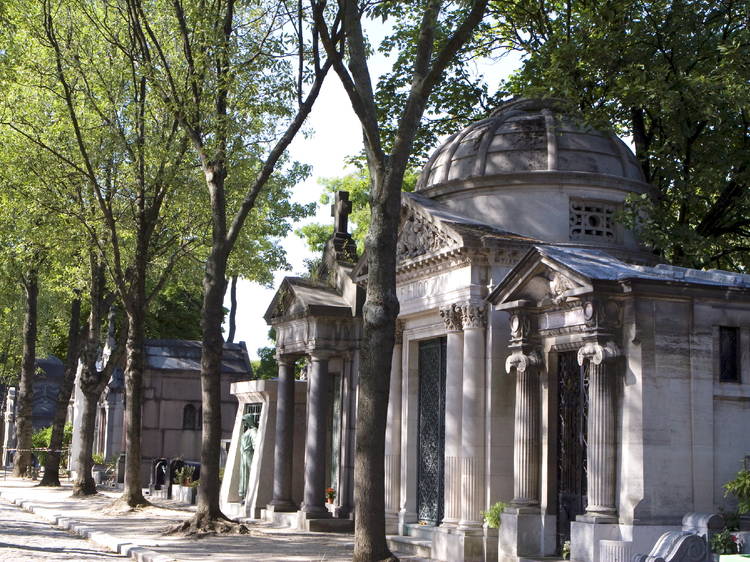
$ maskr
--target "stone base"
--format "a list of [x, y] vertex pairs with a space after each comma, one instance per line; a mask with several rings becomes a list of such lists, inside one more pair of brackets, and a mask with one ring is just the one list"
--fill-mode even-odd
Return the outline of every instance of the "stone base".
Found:
[[493, 559], [485, 557], [485, 540], [484, 529], [480, 528], [468, 530], [460, 530], [454, 527], [436, 527], [432, 536], [432, 559], [447, 562], [482, 562]]
[[619, 525], [610, 523], [601, 523], [590, 520], [584, 520], [584, 516], [580, 516], [577, 520], [571, 523], [571, 560], [578, 562], [606, 562], [600, 559], [600, 540], [621, 540]]
[[518, 507], [508, 507], [501, 515], [501, 523], [499, 533], [498, 558], [499, 562], [514, 562], [523, 557], [538, 557], [543, 555], [543, 533], [542, 516], [538, 508]]
[[397, 513], [385, 513], [385, 523], [386, 535], [395, 535], [399, 533], [399, 517]]
[[287, 502], [289, 503], [268, 504], [265, 511], [269, 513], [273, 513], [277, 512], [282, 513], [295, 512], [299, 510], [298, 506], [291, 502]]

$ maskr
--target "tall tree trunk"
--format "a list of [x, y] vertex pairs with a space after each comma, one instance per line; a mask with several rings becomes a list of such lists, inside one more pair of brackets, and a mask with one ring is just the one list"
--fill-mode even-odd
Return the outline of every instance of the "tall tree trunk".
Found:
[[237, 296], [237, 288], [238, 276], [236, 275], [231, 278], [230, 293], [229, 329], [226, 342], [234, 342], [236, 331]]
[[[399, 309], [396, 291], [396, 244], [400, 215], [401, 172], [400, 176], [376, 173], [371, 176], [382, 185], [373, 185], [373, 196], [371, 200], [371, 223], [368, 235], [368, 271], [367, 294], [363, 312], [363, 334], [360, 358], [354, 477], [354, 502], [356, 507], [355, 546], [353, 560], [360, 562], [393, 558], [385, 542], [385, 475], [384, 471], [385, 437], [392, 354], [384, 351], [393, 349], [395, 338], [395, 324]], [[386, 185], [389, 181], [398, 185]]]
[[[73, 487], [73, 496], [84, 496], [96, 493], [96, 486], [91, 473], [93, 462], [92, 458], [94, 438], [94, 431], [98, 400], [107, 384], [111, 370], [105, 366], [101, 372], [96, 367], [101, 340], [102, 316], [108, 300], [105, 296], [105, 284], [104, 267], [99, 261], [97, 256], [92, 253], [90, 257], [91, 266], [90, 309], [87, 336], [82, 355], [79, 384], [83, 398], [81, 421], [81, 426], [73, 429], [80, 434], [81, 444], [77, 461], [77, 472]], [[108, 363], [113, 361], [114, 357], [110, 356]], [[110, 310], [110, 315], [113, 316], [114, 312]]]
[[126, 347], [127, 356], [125, 373], [126, 385], [126, 405], [125, 412], [126, 444], [125, 483], [122, 499], [131, 507], [148, 504], [142, 493], [141, 482], [141, 439], [142, 431], [141, 422], [144, 356], [145, 333], [144, 318], [144, 300], [136, 299], [139, 303], [132, 303], [132, 308], [128, 313], [128, 335]]
[[202, 338], [201, 377], [203, 413], [203, 423], [201, 455], [201, 485], [198, 492], [198, 502], [195, 523], [199, 527], [210, 521], [226, 519], [219, 509], [219, 470], [221, 427], [221, 411], [220, 398], [221, 370], [223, 350], [222, 326], [223, 314], [223, 298], [226, 288], [225, 276], [227, 257], [223, 244], [215, 243], [206, 265], [204, 280], [204, 297], [202, 317]]
[[80, 321], [81, 299], [79, 295], [71, 302], [71, 311], [69, 324], [68, 343], [64, 374], [60, 387], [52, 426], [50, 444], [50, 451], [47, 455], [44, 468], [44, 474], [40, 486], [60, 486], [59, 471], [64, 434], [64, 428], [69, 404], [75, 381], [75, 377], [80, 351]]
[[32, 444], [32, 421], [33, 379], [35, 370], [37, 325], [38, 285], [37, 271], [32, 269], [23, 281], [26, 297], [26, 307], [23, 331], [24, 338], [22, 368], [19, 382], [18, 405], [18, 412], [16, 420], [17, 451], [14, 460], [13, 475], [18, 476], [25, 476], [32, 459], [32, 455], [30, 451]]

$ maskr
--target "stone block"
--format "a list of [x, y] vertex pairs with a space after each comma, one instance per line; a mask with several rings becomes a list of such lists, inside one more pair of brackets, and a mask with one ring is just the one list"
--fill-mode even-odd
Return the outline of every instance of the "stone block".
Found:
[[580, 521], [571, 522], [571, 560], [578, 562], [609, 562], [600, 558], [600, 553], [599, 542], [602, 540], [620, 540], [619, 525], [615, 524]]
[[452, 527], [437, 527], [434, 532], [432, 539], [432, 559], [447, 562], [485, 562], [484, 529], [468, 530], [462, 530]]
[[542, 534], [541, 515], [539, 511], [526, 508], [510, 508], [501, 514], [501, 524], [499, 532], [498, 559], [502, 562], [515, 560], [522, 556], [538, 556], [542, 554]]

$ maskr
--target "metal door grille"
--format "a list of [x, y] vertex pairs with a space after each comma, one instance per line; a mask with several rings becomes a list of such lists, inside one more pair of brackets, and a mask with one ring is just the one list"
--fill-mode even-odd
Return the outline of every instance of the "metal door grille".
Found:
[[584, 513], [587, 501], [587, 424], [588, 402], [588, 380], [587, 363], [585, 367], [580, 367], [577, 362], [577, 352], [559, 353], [558, 360], [558, 463], [557, 471], [558, 483], [557, 537], [558, 549], [561, 549], [564, 542], [570, 539], [570, 523], [575, 520], [576, 516]]
[[444, 463], [445, 411], [446, 339], [440, 338], [419, 343], [419, 405], [418, 428], [418, 474], [417, 509], [419, 521], [432, 525], [439, 525], [443, 518], [444, 500]]

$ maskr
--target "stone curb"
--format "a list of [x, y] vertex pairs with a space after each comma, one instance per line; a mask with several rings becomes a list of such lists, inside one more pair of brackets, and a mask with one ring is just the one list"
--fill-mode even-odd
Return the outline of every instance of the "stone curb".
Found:
[[174, 562], [179, 559], [171, 557], [116, 537], [107, 533], [102, 532], [75, 520], [61, 515], [47, 513], [43, 507], [41, 512], [31, 501], [8, 496], [7, 492], [0, 490], [0, 496], [25, 511], [33, 514], [42, 520], [56, 527], [76, 534], [116, 553], [125, 555], [139, 562]]

